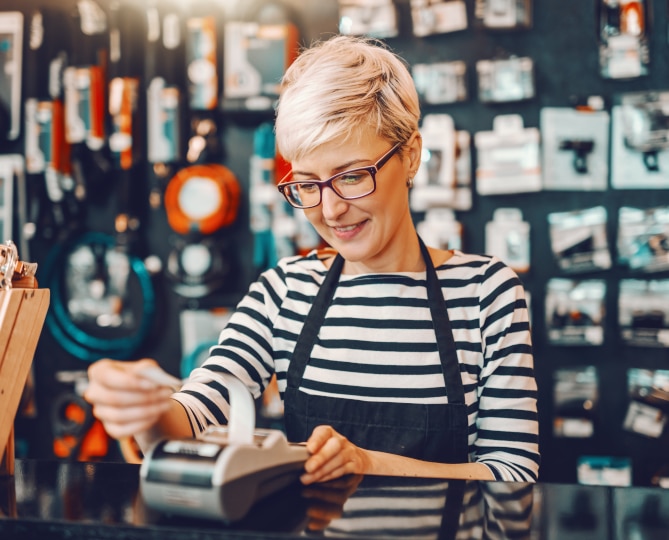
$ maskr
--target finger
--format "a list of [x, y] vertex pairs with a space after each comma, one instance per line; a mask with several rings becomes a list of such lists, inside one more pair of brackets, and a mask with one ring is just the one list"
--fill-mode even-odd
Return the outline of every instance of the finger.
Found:
[[99, 419], [106, 423], [118, 425], [129, 424], [137, 422], [149, 422], [153, 423], [170, 408], [170, 401], [134, 407], [127, 407], [121, 408], [113, 406], [97, 405], [93, 406], [93, 414]]
[[133, 436], [139, 433], [149, 430], [168, 409], [166, 408], [147, 411], [145, 408], [140, 414], [131, 410], [129, 414], [121, 416], [120, 421], [115, 408], [108, 412], [94, 408], [93, 413], [102, 423], [106, 432], [114, 438], [119, 439], [126, 437]]
[[141, 377], [138, 373], [150, 366], [157, 366], [156, 360], [146, 359], [134, 362], [130, 362], [106, 359], [103, 359], [93, 363], [88, 370], [88, 377], [91, 384], [95, 384], [114, 389], [139, 390], [153, 389], [158, 387], [159, 385], [145, 378]]
[[342, 440], [338, 437], [331, 437], [319, 448], [318, 452], [309, 457], [305, 464], [304, 468], [307, 473], [315, 473], [321, 469], [326, 472], [334, 467], [341, 465], [341, 454], [344, 448], [346, 441]]
[[336, 434], [336, 432], [332, 427], [325, 425], [321, 425], [316, 427], [315, 427], [306, 443], [307, 450], [312, 454], [316, 454], [328, 440]]
[[326, 482], [346, 475], [352, 472], [353, 466], [353, 462], [347, 462], [339, 466], [328, 472], [318, 471], [312, 474], [303, 474], [300, 478], [301, 482], [306, 485], [316, 482]]
[[95, 384], [90, 384], [84, 392], [83, 396], [85, 400], [94, 405], [104, 405], [122, 407], [148, 405], [167, 402], [173, 392], [170, 388], [160, 387], [149, 389], [138, 390], [116, 389], [111, 389], [101, 385]]

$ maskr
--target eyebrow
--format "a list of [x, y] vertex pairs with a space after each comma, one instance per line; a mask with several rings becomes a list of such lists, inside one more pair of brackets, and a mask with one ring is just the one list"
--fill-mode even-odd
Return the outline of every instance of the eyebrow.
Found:
[[[364, 167], [370, 165], [355, 164], [364, 162], [368, 160], [362, 158], [360, 159], [355, 159], [351, 161], [341, 165], [333, 169], [334, 172], [330, 176], [352, 169]], [[292, 174], [293, 176], [297, 175], [311, 177], [316, 177], [318, 176], [314, 173], [306, 171], [292, 170]]]

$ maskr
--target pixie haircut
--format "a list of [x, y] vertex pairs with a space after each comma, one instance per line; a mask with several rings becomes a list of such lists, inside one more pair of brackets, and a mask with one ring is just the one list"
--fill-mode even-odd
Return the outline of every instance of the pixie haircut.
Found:
[[392, 143], [406, 142], [417, 129], [420, 116], [419, 101], [413, 80], [405, 62], [378, 40], [364, 37], [338, 36], [319, 42], [303, 51], [287, 70], [283, 78], [275, 125], [278, 150], [284, 158], [290, 162], [303, 157], [323, 144], [336, 140], [345, 140], [362, 135], [362, 130], [372, 128], [377, 134]]

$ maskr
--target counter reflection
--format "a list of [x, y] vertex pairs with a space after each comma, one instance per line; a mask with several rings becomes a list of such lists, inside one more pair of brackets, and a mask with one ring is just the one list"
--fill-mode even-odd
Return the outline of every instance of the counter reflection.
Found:
[[311, 537], [384, 539], [407, 538], [422, 540], [480, 539], [579, 540], [666, 540], [669, 529], [669, 490], [657, 488], [617, 488], [598, 486], [451, 481], [397, 477], [349, 476], [329, 483], [306, 486], [296, 483], [257, 502], [241, 520], [229, 523], [216, 519], [208, 520], [189, 518], [186, 514], [158, 512], [146, 504], [140, 491], [139, 467], [122, 463], [92, 463], [17, 460], [15, 477], [0, 478], [0, 539], [26, 539], [25, 532], [30, 529], [31, 537], [76, 540], [95, 538], [160, 538], [164, 540], [194, 538], [201, 540], [220, 539], [235, 531], [249, 538], [298, 538]]
[[328, 521], [325, 528], [317, 519], [323, 514], [317, 513], [321, 503], [331, 501], [330, 485], [312, 487], [304, 493], [309, 501], [307, 530], [323, 529], [326, 535], [339, 538], [358, 537], [372, 538], [453, 539], [530, 539], [532, 527], [533, 484], [513, 483], [493, 483], [376, 477], [366, 477], [358, 484], [356, 491], [342, 504], [340, 515]]
[[293, 533], [300, 536], [319, 535], [338, 538], [409, 538], [424, 539], [531, 538], [534, 484], [488, 483], [407, 478], [349, 476], [329, 483], [306, 486], [295, 484], [256, 503], [242, 520], [231, 523], [193, 519], [183, 515], [157, 512], [145, 504], [139, 490], [138, 467], [125, 464], [18, 461], [15, 478], [0, 479], [0, 531], [4, 520], [37, 520], [67, 522], [71, 526], [124, 524], [147, 530], [162, 526], [187, 528], [189, 532], [196, 530], [224, 529], [253, 532]]

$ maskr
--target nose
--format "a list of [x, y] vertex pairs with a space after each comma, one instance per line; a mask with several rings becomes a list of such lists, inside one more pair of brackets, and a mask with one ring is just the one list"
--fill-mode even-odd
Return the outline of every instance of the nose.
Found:
[[325, 187], [322, 191], [322, 199], [321, 204], [323, 217], [327, 219], [335, 219], [346, 211], [349, 203], [337, 195], [331, 187]]

